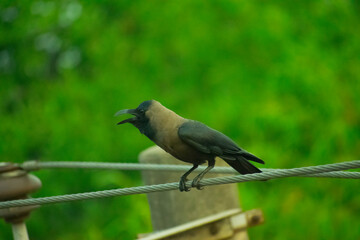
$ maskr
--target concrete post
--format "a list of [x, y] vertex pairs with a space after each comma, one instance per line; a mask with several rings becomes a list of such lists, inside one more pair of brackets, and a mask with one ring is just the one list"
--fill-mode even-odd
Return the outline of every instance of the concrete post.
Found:
[[[202, 190], [198, 190], [193, 187], [190, 192], [171, 191], [148, 194], [148, 199], [151, 211], [151, 218], [154, 231], [158, 231], [171, 228], [189, 222], [233, 209], [240, 209], [237, 186], [236, 184], [225, 184], [227, 185], [207, 186]], [[140, 163], [163, 164], [188, 164], [190, 169], [193, 166], [176, 159], [158, 147], [154, 146], [142, 152], [139, 157]], [[177, 182], [184, 173], [178, 172], [142, 171], [143, 179], [146, 185], [157, 184], [172, 182]], [[216, 166], [226, 166], [225, 162], [220, 159], [216, 161]], [[230, 238], [233, 239], [247, 239], [247, 234], [245, 229], [241, 234], [242, 238]], [[222, 174], [214, 174], [210, 173], [204, 177], [211, 177], [222, 176]], [[182, 239], [202, 239], [199, 235], [194, 238], [186, 237]], [[199, 172], [191, 174], [188, 178], [191, 179]], [[213, 228], [208, 231], [216, 232]], [[229, 221], [224, 221], [225, 224], [229, 224]]]

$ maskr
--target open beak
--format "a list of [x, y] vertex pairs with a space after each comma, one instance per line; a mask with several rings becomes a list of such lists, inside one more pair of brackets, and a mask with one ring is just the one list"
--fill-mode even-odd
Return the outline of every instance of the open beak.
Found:
[[116, 112], [114, 116], [117, 116], [125, 114], [131, 114], [135, 116], [136, 117], [129, 118], [117, 123], [118, 125], [126, 123], [132, 123], [136, 121], [134, 120], [137, 120], [136, 114], [136, 110], [134, 109], [124, 109], [122, 110], [121, 110], [117, 112]]

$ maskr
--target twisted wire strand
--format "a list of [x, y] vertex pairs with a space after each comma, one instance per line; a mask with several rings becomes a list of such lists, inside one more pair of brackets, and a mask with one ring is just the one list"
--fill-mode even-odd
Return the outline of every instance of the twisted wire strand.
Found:
[[[33, 171], [43, 169], [57, 169], [61, 168], [70, 169], [88, 169], [111, 170], [127, 170], [150, 171], [176, 171], [183, 172], [189, 170], [189, 166], [187, 165], [153, 164], [129, 163], [119, 163], [97, 162], [86, 162], [52, 161], [42, 162], [40, 161], [27, 161], [20, 166], [27, 171]], [[360, 178], [360, 172], [347, 172], [337, 171], [335, 172], [330, 172], [314, 174], [310, 174], [298, 175], [304, 177], [318, 177], [341, 178]], [[215, 167], [210, 171], [211, 173], [234, 174], [238, 174], [237, 171], [230, 167]], [[261, 168], [261, 170], [265, 172], [272, 171], [286, 171], [286, 169], [277, 169]], [[207, 167], [200, 166], [193, 172], [199, 172], [203, 171]]]
[[[185, 171], [189, 170], [189, 165], [182, 165], [152, 164], [130, 163], [119, 163], [97, 162], [83, 162], [55, 161], [51, 162], [31, 161], [26, 161], [21, 166], [24, 170], [29, 171], [33, 171], [42, 169], [46, 169], [69, 168], [76, 169], [80, 168], [85, 169], [91, 169], [114, 170], [128, 170], [151, 171]], [[230, 174], [237, 173], [236, 171], [229, 167], [217, 167], [211, 170], [214, 173], [228, 173]], [[200, 172], [206, 168], [203, 165], [194, 171]]]
[[[180, 185], [176, 182], [171, 183], [125, 188], [92, 192], [71, 194], [56, 196], [37, 198], [0, 202], [0, 209], [4, 208], [37, 205], [41, 205], [55, 203], [71, 202], [72, 201], [92, 199], [109, 197], [130, 195], [173, 190], [177, 190]], [[302, 175], [325, 173], [350, 169], [360, 168], [360, 160], [346, 162], [298, 168], [287, 169], [268, 171], [252, 174], [231, 176], [212, 178], [205, 179], [200, 182], [201, 187], [202, 186], [225, 184], [250, 181], [265, 180], [278, 178], [291, 177]], [[191, 188], [191, 181], [186, 182], [187, 187]]]

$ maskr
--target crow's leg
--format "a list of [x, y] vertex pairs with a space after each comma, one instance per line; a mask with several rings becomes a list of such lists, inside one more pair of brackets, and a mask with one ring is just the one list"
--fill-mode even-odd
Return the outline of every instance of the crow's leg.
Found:
[[208, 160], [208, 166], [205, 170], [195, 177], [192, 183], [192, 187], [195, 187], [199, 190], [204, 189], [199, 185], [201, 184], [199, 184], [201, 180], [207, 172], [208, 172], [214, 167], [215, 163], [215, 159], [214, 158], [210, 160]]
[[196, 164], [194, 164], [192, 168], [185, 173], [185, 174], [181, 176], [179, 184], [179, 189], [181, 192], [184, 191], [189, 191], [190, 189], [186, 187], [187, 176], [199, 166]]

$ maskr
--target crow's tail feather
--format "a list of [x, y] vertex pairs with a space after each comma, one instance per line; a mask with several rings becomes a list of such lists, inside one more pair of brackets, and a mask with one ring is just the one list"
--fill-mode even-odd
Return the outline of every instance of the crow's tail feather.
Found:
[[245, 158], [249, 160], [254, 161], [259, 163], [264, 164], [264, 161], [252, 154], [246, 151], [241, 151], [241, 154], [240, 155]]
[[236, 160], [227, 160], [225, 159], [223, 160], [237, 171], [242, 174], [258, 173], [262, 172], [262, 171], [253, 165], [243, 157], [241, 157]]

